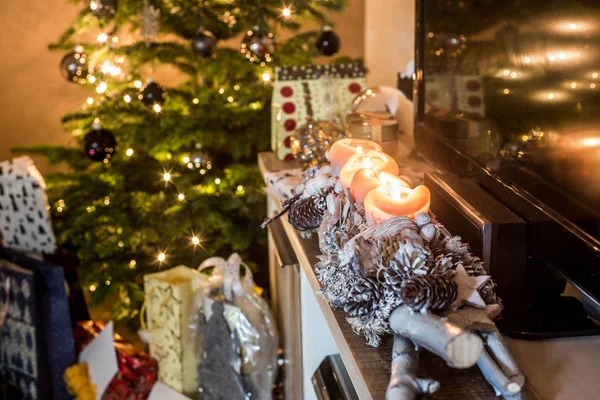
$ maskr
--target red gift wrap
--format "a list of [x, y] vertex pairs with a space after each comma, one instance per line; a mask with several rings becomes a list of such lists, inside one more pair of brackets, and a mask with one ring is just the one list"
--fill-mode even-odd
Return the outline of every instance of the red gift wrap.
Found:
[[[126, 342], [119, 334], [114, 333], [114, 343], [117, 353], [117, 358], [119, 367], [119, 371], [115, 376], [106, 390], [102, 398], [104, 400], [144, 400], [148, 398], [150, 391], [157, 380], [158, 370], [158, 365], [156, 360], [152, 358], [146, 353], [136, 348], [130, 343]], [[95, 337], [104, 329], [105, 323], [96, 321], [82, 321], [77, 323], [74, 329], [74, 337], [77, 350], [78, 353]]]

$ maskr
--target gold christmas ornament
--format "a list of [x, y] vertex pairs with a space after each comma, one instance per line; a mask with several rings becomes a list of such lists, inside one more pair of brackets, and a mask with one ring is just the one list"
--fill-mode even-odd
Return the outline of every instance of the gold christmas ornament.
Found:
[[326, 154], [333, 142], [345, 136], [343, 128], [338, 124], [328, 121], [319, 121], [309, 120], [307, 123], [297, 128], [291, 138], [291, 147], [293, 156], [302, 163], [305, 168], [327, 164], [327, 159]]

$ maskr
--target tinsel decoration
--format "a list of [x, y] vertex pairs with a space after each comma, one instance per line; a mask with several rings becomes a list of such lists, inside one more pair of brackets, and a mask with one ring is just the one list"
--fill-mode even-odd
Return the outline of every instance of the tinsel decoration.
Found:
[[416, 312], [423, 312], [428, 311], [437, 312], [447, 310], [457, 297], [457, 284], [453, 281], [445, 276], [426, 275], [424, 276], [416, 277], [403, 281], [398, 292], [401, 301], [411, 309]]
[[333, 142], [345, 136], [343, 128], [339, 125], [329, 121], [320, 121], [310, 120], [295, 130], [291, 139], [291, 145], [292, 153], [297, 160], [300, 160], [304, 168], [324, 165], [328, 163], [326, 154]]
[[81, 46], [77, 46], [72, 52], [66, 54], [62, 59], [60, 65], [61, 73], [65, 79], [71, 82], [80, 83], [85, 82], [87, 71], [87, 57]]
[[272, 61], [276, 46], [273, 33], [264, 28], [257, 26], [247, 31], [242, 41], [240, 49], [241, 52], [249, 61], [259, 63], [268, 63]]
[[166, 90], [162, 86], [155, 82], [151, 81], [143, 88], [142, 93], [142, 102], [146, 105], [151, 106], [155, 104], [163, 104], [165, 100], [167, 95]]
[[335, 32], [328, 26], [324, 26], [322, 30], [321, 35], [317, 38], [316, 42], [316, 46], [319, 52], [320, 53], [326, 56], [331, 56], [336, 55], [340, 48], [341, 42], [339, 35]]
[[84, 140], [84, 149], [86, 154], [91, 160], [96, 161], [108, 162], [108, 160], [115, 154], [117, 147], [117, 143], [115, 137], [112, 132], [106, 129], [96, 126], [85, 135]]
[[90, 0], [90, 8], [91, 12], [94, 16], [100, 20], [107, 22], [113, 19], [116, 13], [118, 6], [118, 0]]
[[149, 43], [158, 36], [160, 29], [160, 10], [149, 4], [149, 0], [144, 0], [144, 4], [140, 14], [140, 21], [141, 33], [144, 39], [145, 43], [147, 47], [151, 44]]
[[211, 57], [216, 46], [217, 41], [214, 35], [211, 33], [202, 29], [200, 29], [198, 33], [190, 40], [190, 46], [193, 53], [203, 58], [207, 58]]

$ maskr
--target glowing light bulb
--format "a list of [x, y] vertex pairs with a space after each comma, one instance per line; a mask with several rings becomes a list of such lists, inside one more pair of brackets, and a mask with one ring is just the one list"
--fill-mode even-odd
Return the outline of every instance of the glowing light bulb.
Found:
[[576, 30], [577, 26], [576, 28], [576, 24], [572, 23], [569, 25], [569, 28], [572, 30]]
[[512, 77], [510, 78], [516, 79], [518, 77], [518, 73], [513, 71], [514, 72], [511, 72], [510, 76]]
[[199, 104], [199, 99], [197, 98], [195, 98], [192, 100], [193, 104]]
[[554, 62], [556, 59], [557, 58], [553, 55], [549, 55], [548, 58], [550, 62]]
[[269, 82], [271, 79], [271, 77], [269, 73], [268, 72], [264, 72], [262, 75], [262, 80], [265, 82]]
[[234, 98], [231, 96], [230, 95], [227, 99], [229, 103], [230, 101], [230, 103], [234, 101]]
[[178, 196], [178, 200], [181, 201], [185, 200], [185, 195], [183, 193], [179, 193]]
[[597, 72], [594, 72], [592, 75], [593, 78], [596, 79], [600, 76], [599, 75]]
[[507, 88], [506, 87], [503, 91], [504, 94], [506, 95], [510, 94], [510, 90]]
[[111, 283], [111, 281], [110, 280], [106, 280], [105, 283], [108, 287]]
[[92, 97], [88, 97], [87, 100], [87, 104], [92, 105], [94, 103], [94, 99]]
[[551, 100], [555, 99], [555, 97], [556, 97], [554, 93], [549, 93], [547, 96], [548, 99]]
[[90, 285], [89, 288], [90, 291], [93, 292], [96, 290], [96, 285]]
[[245, 189], [244, 188], [242, 185], [238, 185], [237, 190], [237, 191], [241, 191]]
[[126, 156], [130, 157], [134, 154], [134, 150], [132, 148], [128, 148], [126, 151]]
[[220, 178], [216, 178], [214, 181], [216, 185], [220, 185], [221, 181]]
[[97, 78], [93, 75], [88, 75], [87, 78], [90, 83], [95, 83], [96, 79]]
[[171, 181], [171, 174], [169, 172], [165, 172], [163, 175], [163, 179], [166, 183], [167, 182]]
[[527, 56], [524, 58], [524, 62], [527, 64], [531, 63], [532, 59], [531, 61], [531, 57]]
[[109, 71], [111, 67], [111, 64], [107, 61], [106, 61], [102, 64], [101, 68], [101, 72], [104, 74], [107, 74]]
[[93, 1], [90, 1], [90, 9], [94, 11], [97, 10], [98, 6], [98, 4], [95, 0], [91, 0]]
[[140, 88], [142, 87], [143, 83], [141, 81], [137, 80], [135, 81], [134, 82], [134, 86], [139, 89]]
[[220, 93], [218, 94], [224, 94], [225, 90], [222, 88], [220, 88], [218, 92]]
[[234, 85], [234, 87], [233, 87], [235, 91], [239, 91], [240, 87], [239, 85]]
[[282, 9], [282, 16], [286, 19], [291, 17], [292, 13], [291, 7], [287, 6]]
[[596, 84], [595, 83], [591, 83], [590, 86], [591, 89], [595, 89], [596, 88]]
[[566, 54], [564, 52], [560, 52], [559, 54], [559, 58], [561, 59], [565, 59], [566, 58]]
[[505, 76], [509, 76], [510, 74], [510, 70], [506, 69], [503, 71], [503, 75]]
[[160, 262], [164, 262], [166, 259], [166, 254], [162, 252], [158, 254], [157, 259]]
[[113, 65], [112, 65], [109, 70], [110, 75], [115, 76], [116, 76], [120, 75], [122, 70], [121, 69], [120, 67]]
[[131, 101], [131, 97], [129, 95], [125, 95], [123, 98], [126, 103], [129, 103]]
[[160, 105], [158, 104], [154, 104], [153, 109], [156, 113], [160, 113], [162, 109]]
[[577, 84], [576, 82], [572, 82], [570, 85], [570, 86], [572, 89], [576, 89], [577, 88]]
[[105, 82], [100, 82], [98, 86], [96, 87], [96, 91], [98, 94], [102, 94], [102, 93], [106, 92], [107, 88], [107, 83]]
[[198, 245], [200, 243], [200, 239], [196, 236], [194, 236], [191, 238], [191, 242], [195, 245]]
[[107, 42], [108, 38], [108, 35], [105, 33], [101, 33], [97, 36], [97, 40], [99, 43], [103, 43]]
[[129, 267], [132, 269], [134, 269], [137, 263], [136, 264], [136, 260], [131, 260], [129, 263]]

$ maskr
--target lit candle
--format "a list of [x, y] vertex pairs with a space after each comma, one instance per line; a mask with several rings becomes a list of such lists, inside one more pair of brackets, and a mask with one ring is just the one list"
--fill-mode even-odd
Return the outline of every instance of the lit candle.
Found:
[[388, 185], [379, 187], [370, 191], [365, 198], [364, 205], [367, 222], [371, 225], [378, 220], [385, 221], [396, 216], [406, 216], [413, 218], [418, 214], [422, 212], [428, 212], [430, 205], [430, 191], [424, 186], [418, 186], [414, 189], [405, 188], [397, 182], [389, 182]]
[[378, 143], [368, 140], [360, 139], [344, 138], [333, 143], [329, 151], [332, 174], [335, 176], [339, 176], [341, 169], [351, 156], [358, 153], [365, 153], [373, 150], [382, 151], [382, 147]]
[[364, 153], [357, 153], [351, 156], [342, 168], [339, 175], [342, 186], [345, 190], [351, 187], [352, 180], [356, 172], [364, 168], [372, 169], [376, 172], [385, 171], [394, 175], [398, 175], [399, 171], [398, 165], [392, 157], [380, 151], [371, 151]]
[[399, 185], [410, 189], [410, 185], [400, 178], [390, 173], [384, 171], [378, 172], [376, 170], [368, 168], [364, 168], [357, 171], [352, 179], [350, 188], [351, 194], [354, 200], [359, 203], [363, 203], [365, 198], [370, 191], [382, 186], [389, 186], [391, 182], [395, 182]]

